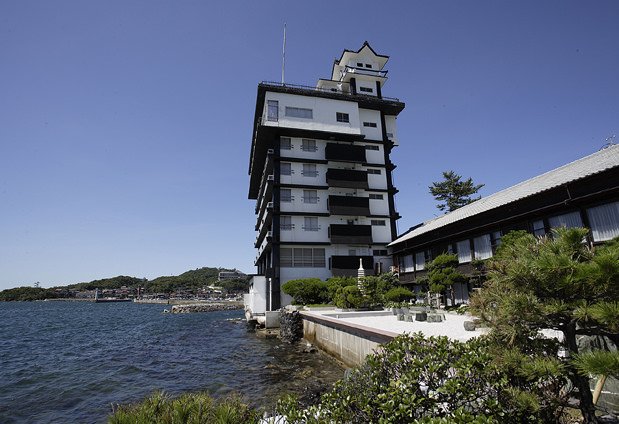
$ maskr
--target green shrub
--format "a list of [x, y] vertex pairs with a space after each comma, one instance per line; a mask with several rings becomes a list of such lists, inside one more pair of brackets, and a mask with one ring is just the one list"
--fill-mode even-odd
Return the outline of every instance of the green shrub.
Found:
[[339, 289], [335, 297], [335, 303], [337, 307], [342, 308], [359, 308], [363, 303], [364, 299], [362, 293], [356, 285], [354, 286], [347, 286]]
[[278, 404], [278, 411], [288, 417], [288, 422], [302, 422], [307, 424], [330, 423], [380, 423], [384, 424], [423, 423], [498, 423], [507, 424], [559, 422], [545, 419], [549, 413], [556, 419], [561, 412], [560, 408], [550, 404], [541, 405], [531, 401], [531, 391], [522, 391], [510, 384], [504, 370], [495, 364], [490, 342], [484, 339], [472, 339], [465, 343], [451, 340], [446, 337], [436, 337], [424, 338], [421, 333], [410, 335], [401, 335], [381, 347], [379, 352], [369, 355], [363, 365], [352, 370], [348, 376], [335, 384], [333, 391], [323, 396], [321, 404], [306, 408], [300, 407], [294, 398], [285, 398]]
[[415, 298], [415, 294], [409, 290], [403, 287], [395, 287], [388, 291], [385, 295], [385, 300], [389, 302], [405, 302]]
[[296, 304], [312, 304], [327, 303], [329, 300], [327, 285], [325, 282], [317, 278], [310, 278], [304, 279], [291, 280], [283, 284], [281, 288], [283, 292], [293, 297]]
[[339, 289], [349, 286], [357, 286], [357, 277], [331, 277], [326, 281], [328, 294], [328, 302], [335, 302], [335, 298]]
[[164, 424], [241, 424], [258, 423], [260, 419], [260, 413], [248, 406], [239, 395], [231, 395], [222, 399], [215, 399], [205, 393], [185, 393], [178, 397], [173, 397], [163, 392], [157, 392], [141, 402], [136, 404], [118, 405], [108, 419], [109, 424], [149, 424], [153, 423]]

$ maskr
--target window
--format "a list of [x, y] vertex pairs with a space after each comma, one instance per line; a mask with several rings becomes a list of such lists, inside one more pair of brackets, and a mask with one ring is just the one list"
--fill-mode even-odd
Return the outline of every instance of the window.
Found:
[[383, 194], [379, 194], [371, 193], [369, 195], [369, 199], [373, 199], [382, 200], [383, 198]]
[[492, 251], [490, 235], [486, 234], [484, 235], [473, 239], [475, 258], [479, 260], [488, 258], [492, 257]]
[[370, 64], [366, 64], [365, 67], [368, 68], [372, 68], [372, 65]]
[[349, 115], [348, 113], [336, 112], [336, 121], [339, 122], [349, 123]]
[[603, 205], [588, 209], [586, 211], [591, 227], [591, 233], [594, 241], [598, 242], [602, 241], [606, 241], [618, 236], [619, 236], [619, 202], [615, 202], [609, 204]]
[[291, 139], [287, 137], [281, 137], [280, 140], [280, 150], [291, 150], [292, 148]]
[[379, 146], [373, 145], [366, 145], [365, 148], [367, 150], [372, 150], [377, 151], [379, 150]]
[[381, 174], [381, 170], [379, 169], [369, 169], [367, 170], [368, 174], [375, 174], [379, 175]]
[[280, 267], [306, 267], [325, 268], [325, 248], [280, 248]]
[[388, 254], [386, 249], [381, 249], [379, 250], [373, 250], [373, 255], [376, 256], [387, 256]]
[[533, 233], [536, 236], [542, 236], [546, 234], [544, 222], [543, 220], [539, 220], [532, 223]]
[[292, 222], [291, 216], [281, 216], [280, 219], [280, 230], [284, 231], [288, 231], [293, 230], [294, 226]]
[[359, 87], [360, 91], [365, 92], [373, 93], [373, 89], [368, 87], [364, 87], [363, 86]]
[[348, 256], [356, 256], [356, 250], [354, 249], [349, 249], [348, 252]]
[[492, 232], [491, 237], [492, 241], [492, 245], [493, 251], [500, 245], [502, 236], [502, 232], [500, 231], [494, 231], [496, 232]]
[[363, 67], [363, 63], [357, 62], [357, 67]]
[[423, 252], [417, 252], [415, 255], [415, 270], [419, 271], [424, 269], [425, 265], [425, 253]]
[[291, 175], [292, 173], [291, 163], [281, 162], [280, 165], [280, 174], [283, 175]]
[[583, 227], [583, 226], [579, 211], [570, 213], [554, 217], [548, 219], [549, 227], [552, 228], [560, 228], [564, 226], [569, 229], [570, 228], [579, 227]]
[[371, 225], [376, 226], [385, 226], [385, 220], [371, 220]]
[[389, 137], [390, 139], [394, 137], [393, 133], [388, 133], [390, 132], [386, 133], [388, 139]]
[[472, 259], [471, 251], [470, 246], [470, 241], [468, 240], [464, 240], [456, 243], [457, 252], [459, 263], [463, 263], [470, 262]]
[[305, 217], [304, 220], [304, 225], [303, 230], [306, 231], [319, 231], [320, 228], [318, 224], [318, 217]]
[[292, 198], [291, 189], [280, 189], [280, 202], [292, 202]]
[[304, 203], [317, 204], [318, 202], [317, 190], [303, 190], [303, 201]]
[[318, 175], [317, 169], [315, 164], [303, 164], [303, 168], [302, 175], [305, 177], [317, 177]]
[[301, 150], [304, 151], [309, 152], [313, 152], [317, 151], [316, 141], [315, 140], [307, 139], [303, 139], [302, 141]]
[[313, 111], [312, 109], [292, 107], [286, 107], [285, 110], [285, 114], [287, 117], [291, 117], [307, 119], [313, 119]]
[[363, 126], [366, 127], [377, 128], [377, 123], [373, 122], [363, 122]]
[[270, 121], [278, 121], [279, 109], [278, 105], [278, 101], [272, 100], [268, 100], [267, 103], [267, 120]]
[[400, 266], [400, 271], [403, 272], [410, 272], [414, 271], [414, 267], [413, 258], [412, 254], [401, 257], [399, 262]]

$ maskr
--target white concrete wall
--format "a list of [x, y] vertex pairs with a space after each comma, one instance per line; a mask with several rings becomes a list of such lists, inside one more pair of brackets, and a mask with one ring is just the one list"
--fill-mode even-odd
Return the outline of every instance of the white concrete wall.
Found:
[[328, 212], [327, 208], [328, 190], [317, 190], [318, 199], [318, 203], [304, 203], [303, 199], [304, 189], [300, 188], [290, 188], [293, 198], [291, 202], [280, 202], [280, 210], [282, 214], [289, 212], [307, 212], [326, 213]]
[[[380, 116], [380, 112], [375, 110], [359, 109], [359, 115], [360, 129], [361, 133], [365, 135], [367, 139], [374, 140], [382, 140], [382, 128]], [[369, 122], [376, 123], [376, 128], [372, 127], [367, 127], [363, 126], [363, 122]]]
[[[279, 103], [279, 118], [277, 122], [264, 120], [263, 124], [267, 126], [281, 126], [293, 128], [297, 128], [353, 134], [359, 134], [359, 119], [358, 106], [356, 102], [322, 98], [310, 96], [302, 96], [284, 93], [267, 92], [265, 96], [265, 100], [263, 112], [263, 116], [267, 117], [267, 104], [268, 100], [277, 100]], [[293, 107], [312, 109], [313, 113], [313, 119], [309, 119], [290, 117], [285, 116], [286, 106]], [[349, 123], [336, 122], [336, 112], [349, 113]]]
[[398, 136], [396, 126], [396, 117], [391, 115], [386, 115], [385, 118], [386, 133], [390, 133], [394, 136], [393, 137], [389, 137], [394, 143], [397, 147], [399, 145]]

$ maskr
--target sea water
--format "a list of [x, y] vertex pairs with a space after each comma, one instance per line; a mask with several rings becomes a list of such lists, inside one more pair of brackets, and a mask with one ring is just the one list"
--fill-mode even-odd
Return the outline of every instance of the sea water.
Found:
[[187, 314], [164, 314], [165, 305], [123, 303], [57, 302], [34, 302], [0, 303], [0, 423], [105, 423], [114, 405], [137, 402], [159, 389], [173, 395], [188, 392], [207, 391], [216, 397], [234, 392], [243, 394], [254, 407], [271, 407], [279, 396], [289, 392], [300, 394], [310, 382], [321, 386], [329, 385], [343, 376], [344, 371], [337, 363], [318, 353], [308, 353], [280, 341], [263, 339], [247, 329], [241, 310]]

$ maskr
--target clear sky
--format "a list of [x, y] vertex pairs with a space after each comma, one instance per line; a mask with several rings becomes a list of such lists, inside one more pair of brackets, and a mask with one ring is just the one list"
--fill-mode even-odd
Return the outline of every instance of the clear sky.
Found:
[[334, 59], [345, 49], [358, 50], [366, 39], [377, 53], [390, 56], [384, 94], [407, 103], [397, 122], [400, 145], [393, 153], [397, 211], [401, 214], [399, 233], [440, 213], [427, 187], [449, 169], [486, 185], [480, 193], [485, 196], [600, 150], [607, 138], [619, 132], [619, 2], [614, 0], [578, 1], [461, 1], [358, 1], [352, 2], [132, 0], [11, 0], [0, 2], [0, 289], [36, 283], [49, 287], [123, 275], [156, 278], [206, 266], [235, 268], [254, 273], [254, 201], [248, 200], [248, 167], [257, 83], [281, 80], [283, 26], [286, 22], [286, 82], [313, 86], [319, 78], [329, 78]]

